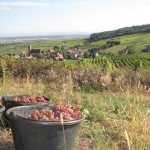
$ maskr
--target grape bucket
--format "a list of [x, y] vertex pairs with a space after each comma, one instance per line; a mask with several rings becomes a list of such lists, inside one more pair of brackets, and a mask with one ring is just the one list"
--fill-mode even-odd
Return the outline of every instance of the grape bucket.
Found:
[[10, 108], [18, 106], [34, 105], [49, 105], [51, 102], [49, 99], [44, 97], [45, 101], [46, 102], [30, 102], [18, 101], [14, 101], [15, 97], [17, 97], [21, 99], [25, 97], [27, 97], [30, 95], [14, 95], [11, 94], [7, 95], [3, 95], [2, 98], [2, 105], [5, 106], [6, 110], [8, 110]]
[[84, 119], [84, 117], [83, 116], [78, 119], [69, 121], [65, 121], [64, 120], [63, 125], [61, 121], [50, 121], [32, 120], [27, 117], [36, 109], [39, 110], [45, 109], [48, 110], [53, 110], [53, 107], [45, 106], [21, 106], [19, 107], [15, 107], [8, 110], [7, 110], [6, 114], [10, 121], [13, 137], [14, 142], [15, 150], [71, 150], [76, 136], [78, 135], [78, 132], [80, 124]]
[[[22, 106], [35, 105], [39, 106], [37, 105], [42, 105], [46, 106], [50, 104], [51, 102], [51, 100], [47, 98], [44, 97], [44, 100], [46, 101], [42, 102], [26, 102], [22, 101], [21, 100], [22, 99], [26, 97], [29, 97], [29, 95], [19, 95], [10, 94], [6, 95], [3, 95], [2, 98], [2, 104], [5, 108], [5, 110], [2, 116], [2, 119], [4, 123], [5, 127], [10, 127], [8, 118], [6, 116], [6, 111], [11, 108], [13, 107]], [[19, 101], [14, 101], [14, 100], [16, 97], [20, 99], [20, 100], [21, 101]]]

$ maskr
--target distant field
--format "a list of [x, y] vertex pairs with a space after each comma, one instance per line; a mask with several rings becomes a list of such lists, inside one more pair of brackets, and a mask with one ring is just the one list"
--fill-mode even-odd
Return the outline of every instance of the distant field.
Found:
[[68, 48], [69, 49], [73, 49], [75, 45], [80, 45], [82, 48], [84, 45], [84, 43], [85, 39], [76, 39], [74, 40], [67, 40], [51, 41], [41, 41], [26, 43], [28, 42], [23, 43], [19, 43], [7, 44], [0, 44], [0, 54], [9, 53], [13, 54], [22, 52], [23, 51], [27, 51], [28, 45], [31, 45], [33, 49], [34, 48], [43, 49], [43, 50], [48, 51], [48, 49], [53, 48], [55, 46], [65, 46], [65, 44]]
[[[69, 49], [73, 49], [74, 47], [74, 46], [78, 45], [85, 51], [93, 47], [100, 47], [104, 44], [106, 44], [106, 41], [111, 40], [113, 40], [112, 39], [102, 40], [90, 43], [86, 43], [87, 39], [75, 39], [71, 40], [66, 40], [50, 41], [46, 41], [28, 42], [22, 43], [4, 44], [0, 44], [0, 54], [7, 53], [19, 53], [22, 51], [27, 51], [28, 44], [32, 46], [32, 48], [38, 48], [42, 49], [46, 51], [50, 48], [54, 47], [55, 46], [65, 46], [65, 44], [68, 48]], [[134, 49], [137, 53], [140, 53], [142, 49], [146, 47], [146, 45], [150, 45], [150, 33], [145, 33], [147, 34], [135, 34], [123, 36], [118, 37], [114, 38], [113, 39], [121, 42], [121, 44], [107, 49], [103, 50], [103, 52], [110, 53], [117, 53], [121, 50], [125, 49], [127, 46], [132, 45]]]

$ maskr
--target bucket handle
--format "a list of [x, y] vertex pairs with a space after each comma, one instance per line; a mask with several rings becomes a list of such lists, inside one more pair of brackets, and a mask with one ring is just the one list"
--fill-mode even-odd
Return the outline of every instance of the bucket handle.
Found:
[[9, 113], [10, 117], [11, 117], [19, 119], [23, 118], [17, 115], [13, 112], [11, 112]]
[[14, 112], [10, 112], [10, 114], [9, 115], [13, 117], [18, 118], [18, 117]]

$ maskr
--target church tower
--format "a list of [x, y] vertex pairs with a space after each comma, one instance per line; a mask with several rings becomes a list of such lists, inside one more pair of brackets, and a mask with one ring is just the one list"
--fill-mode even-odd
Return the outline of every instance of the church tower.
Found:
[[28, 47], [28, 57], [30, 54], [30, 50], [31, 52], [32, 48], [29, 44]]

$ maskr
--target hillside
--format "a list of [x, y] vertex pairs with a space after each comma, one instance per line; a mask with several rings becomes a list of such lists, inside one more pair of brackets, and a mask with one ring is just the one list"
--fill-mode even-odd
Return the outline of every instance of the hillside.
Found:
[[91, 34], [90, 39], [88, 39], [92, 42], [104, 39], [112, 38], [120, 36], [127, 35], [142, 33], [149, 33], [150, 31], [150, 24], [146, 24], [148, 25], [143, 25], [128, 27], [121, 28], [116, 30], [110, 31], [101, 32], [99, 33], [95, 33]]
[[[117, 37], [110, 39], [109, 40], [116, 41], [120, 41], [120, 45], [116, 45], [112, 47], [104, 49], [105, 50], [100, 50], [101, 52], [110, 53], [117, 53], [122, 50], [123, 50], [128, 46], [132, 46], [136, 53], [141, 53], [141, 50], [145, 48], [146, 48], [147, 45], [150, 45], [150, 40], [149, 42], [150, 37], [150, 33], [142, 33], [138, 34], [134, 34], [122, 36]], [[100, 47], [105, 44], [108, 40], [109, 39], [105, 39], [105, 40], [96, 41], [91, 43], [94, 47]]]
[[101, 49], [97, 52], [113, 53], [117, 53], [122, 50], [123, 50], [128, 46], [132, 46], [136, 53], [141, 53], [141, 50], [145, 48], [146, 48], [147, 45], [150, 45], [150, 40], [149, 42], [150, 37], [150, 33], [141, 33], [139, 34], [134, 34], [121, 36], [113, 38], [96, 41], [88, 43], [87, 39], [77, 39], [69, 40], [47, 41], [38, 41], [34, 42], [30, 41], [31, 42], [17, 43], [12, 43], [0, 44], [0, 54], [9, 53], [19, 53], [23, 51], [26, 51], [27, 53], [27, 48], [29, 44], [34, 48], [38, 48], [42, 49], [46, 51], [50, 48], [52, 48], [56, 46], [64, 46], [66, 45], [68, 49], [73, 49], [75, 45], [81, 46], [79, 47], [85, 51], [89, 51], [88, 50], [94, 47], [101, 47], [106, 44], [107, 41], [120, 41], [120, 43], [119, 45], [115, 45], [111, 47], [108, 47], [104, 49]]

